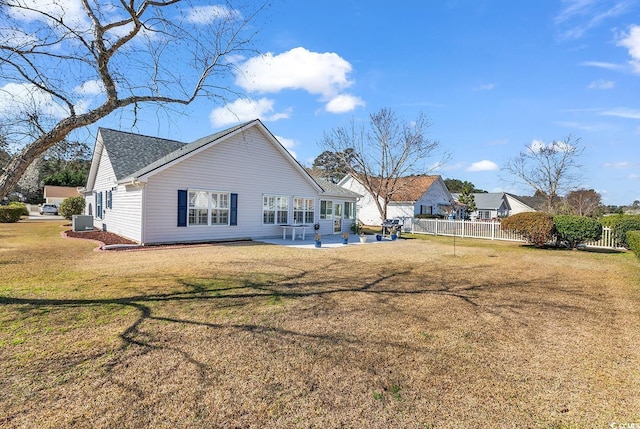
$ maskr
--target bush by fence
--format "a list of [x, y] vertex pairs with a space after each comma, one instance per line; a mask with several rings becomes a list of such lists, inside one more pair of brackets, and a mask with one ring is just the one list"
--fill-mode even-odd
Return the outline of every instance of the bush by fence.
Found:
[[501, 222], [501, 229], [521, 235], [526, 240], [536, 246], [541, 247], [554, 238], [556, 231], [552, 215], [548, 213], [538, 212], [525, 212], [513, 215], [506, 218]]
[[[517, 241], [522, 242], [526, 240], [519, 234], [501, 229], [501, 222], [497, 221], [473, 221], [428, 219], [405, 218], [403, 221], [403, 230], [410, 233], [446, 236], [452, 236], [494, 240]], [[612, 237], [612, 230], [608, 227], [602, 227], [602, 237], [595, 241], [589, 241], [583, 244], [590, 247], [611, 248], [618, 248], [615, 243]], [[554, 237], [551, 241], [555, 241]]]
[[5, 206], [0, 206], [0, 223], [13, 223], [18, 222], [23, 214], [23, 207], [14, 205], [9, 205]]
[[572, 248], [576, 248], [580, 244], [593, 241], [601, 240], [603, 228], [601, 223], [596, 219], [584, 216], [570, 215], [555, 215], [553, 220], [557, 233], [558, 240], [565, 242]]
[[628, 231], [626, 234], [626, 239], [630, 249], [634, 252], [637, 257], [640, 258], [640, 231]]
[[606, 216], [601, 219], [602, 225], [608, 226], [612, 229], [612, 233], [616, 246], [629, 248], [626, 232], [631, 231], [636, 231], [640, 230], [640, 215], [614, 215], [612, 216]]

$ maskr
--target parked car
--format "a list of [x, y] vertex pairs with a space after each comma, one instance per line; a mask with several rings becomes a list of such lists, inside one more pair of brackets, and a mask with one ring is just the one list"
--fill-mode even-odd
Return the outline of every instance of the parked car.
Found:
[[56, 205], [52, 204], [43, 204], [40, 208], [40, 215], [58, 215], [58, 208]]

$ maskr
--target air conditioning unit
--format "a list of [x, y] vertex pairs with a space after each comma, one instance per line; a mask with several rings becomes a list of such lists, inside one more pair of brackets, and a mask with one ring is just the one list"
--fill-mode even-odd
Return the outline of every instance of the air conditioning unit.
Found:
[[72, 215], [72, 228], [74, 232], [80, 232], [92, 230], [94, 229], [93, 222], [93, 216], [87, 215]]

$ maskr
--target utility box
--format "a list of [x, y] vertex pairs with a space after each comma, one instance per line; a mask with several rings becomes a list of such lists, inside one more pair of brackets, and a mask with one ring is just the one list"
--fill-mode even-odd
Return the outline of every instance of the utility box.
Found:
[[89, 231], [94, 229], [93, 222], [93, 216], [87, 215], [72, 215], [72, 231], [77, 232]]

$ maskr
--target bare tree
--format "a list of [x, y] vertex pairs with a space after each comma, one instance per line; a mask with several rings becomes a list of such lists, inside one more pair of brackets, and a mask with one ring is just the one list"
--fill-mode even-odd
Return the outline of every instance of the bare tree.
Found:
[[426, 132], [431, 124], [421, 112], [413, 122], [400, 121], [392, 110], [384, 108], [376, 113], [370, 114], [368, 128], [353, 119], [349, 126], [335, 128], [329, 132], [324, 133], [321, 145], [338, 156], [343, 155], [342, 165], [346, 167], [349, 174], [359, 181], [373, 197], [382, 219], [387, 218], [387, 206], [394, 195], [411, 186], [411, 178], [426, 172], [425, 161], [439, 148], [439, 141], [426, 139]]
[[601, 195], [593, 189], [579, 189], [569, 192], [566, 196], [565, 201], [572, 213], [581, 216], [592, 216], [597, 214], [602, 203], [601, 200]]
[[574, 188], [580, 181], [580, 166], [578, 160], [584, 149], [580, 146], [580, 140], [569, 135], [565, 140], [555, 141], [547, 145], [536, 141], [526, 146], [524, 150], [516, 157], [508, 161], [503, 169], [516, 177], [518, 181], [532, 187], [537, 195], [544, 195], [546, 199], [546, 211], [554, 212], [554, 204], [561, 192], [567, 192]]
[[187, 105], [201, 95], [223, 100], [230, 90], [229, 79], [234, 68], [234, 58], [250, 50], [249, 44], [253, 36], [251, 23], [264, 4], [245, 15], [229, 3], [212, 6], [195, 6], [187, 0], [121, 0], [116, 2], [96, 0], [0, 0], [0, 126], [17, 150], [0, 177], [0, 197], [7, 194], [33, 161], [76, 129], [92, 124], [117, 110], [130, 108], [135, 119], [142, 105], [154, 104], [158, 107], [172, 105]]

